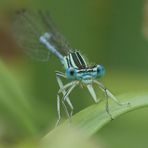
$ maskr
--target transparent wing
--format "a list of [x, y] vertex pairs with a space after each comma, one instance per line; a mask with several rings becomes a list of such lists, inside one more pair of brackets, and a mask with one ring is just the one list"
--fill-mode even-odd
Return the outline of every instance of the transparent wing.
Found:
[[64, 38], [56, 29], [52, 22], [48, 12], [42, 11], [36, 11], [22, 10], [15, 15], [13, 23], [13, 34], [18, 44], [26, 53], [32, 57], [41, 61], [48, 61], [50, 57], [50, 52], [45, 46], [41, 44], [39, 40], [41, 38], [39, 37], [45, 34], [45, 33], [49, 33], [51, 37], [48, 39], [49, 43], [57, 49], [61, 54], [66, 55], [68, 54], [71, 49], [69, 45]]

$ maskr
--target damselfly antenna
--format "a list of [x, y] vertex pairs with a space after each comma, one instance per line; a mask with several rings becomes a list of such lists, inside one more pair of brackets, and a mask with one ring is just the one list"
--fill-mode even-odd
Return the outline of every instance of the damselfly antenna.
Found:
[[[94, 65], [92, 66], [88, 65], [83, 56], [77, 51], [72, 49], [64, 38], [56, 29], [51, 20], [49, 13], [44, 11], [35, 11], [37, 12], [23, 10], [18, 13], [15, 17], [13, 24], [13, 33], [16, 40], [20, 46], [26, 53], [32, 57], [41, 61], [48, 61], [50, 57], [50, 54], [54, 54], [61, 62], [65, 69], [64, 73], [57, 71], [56, 76], [57, 81], [60, 88], [57, 94], [57, 105], [58, 119], [56, 125], [58, 125], [61, 118], [61, 104], [62, 104], [68, 117], [71, 118], [74, 108], [70, 100], [69, 95], [77, 85], [81, 85], [86, 86], [94, 101], [96, 104], [100, 101], [97, 96], [92, 84], [96, 84], [105, 94], [106, 102], [106, 110], [108, 114], [112, 120], [112, 116], [109, 110], [108, 99], [110, 98], [114, 101], [119, 105], [128, 104], [126, 103], [120, 103], [112, 93], [101, 83], [97, 80], [105, 74], [105, 68], [101, 65]], [[61, 78], [66, 79], [70, 81], [69, 83], [64, 85]], [[66, 105], [67, 103], [71, 111], [69, 112]], [[62, 95], [62, 97], [59, 96]]]

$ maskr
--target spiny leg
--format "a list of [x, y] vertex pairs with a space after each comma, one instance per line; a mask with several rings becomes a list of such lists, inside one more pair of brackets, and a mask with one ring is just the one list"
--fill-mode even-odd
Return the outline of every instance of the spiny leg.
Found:
[[[60, 87], [59, 93], [62, 92], [64, 97], [65, 93], [66, 95], [66, 90], [65, 92], [66, 88], [70, 87], [75, 84], [75, 81], [69, 83], [65, 85], [64, 86], [60, 78], [61, 77], [66, 78], [64, 74], [60, 72], [56, 72], [57, 78], [58, 83]], [[66, 99], [66, 100], [71, 110], [71, 114], [70, 112], [71, 116], [73, 112], [73, 108], [74, 109], [72, 104], [68, 96]]]
[[66, 102], [69, 95], [72, 91], [77, 85], [79, 83], [75, 82], [76, 83], [72, 85], [65, 94], [63, 98], [64, 102], [65, 100]]
[[99, 102], [99, 98], [98, 100], [95, 92], [94, 89], [90, 83], [89, 85], [87, 85], [88, 90], [92, 97], [96, 104], [97, 103]]
[[[63, 93], [63, 95], [63, 97], [65, 93], [66, 95], [66, 90], [65, 92], [66, 89], [67, 88], [68, 88], [75, 84], [74, 80], [73, 82], [71, 82], [63, 86], [63, 88], [59, 89], [58, 93]], [[68, 96], [66, 100], [66, 101], [69, 106], [71, 110], [70, 117], [72, 116], [74, 107], [73, 106]], [[63, 101], [63, 103], [64, 103], [64, 102]], [[63, 92], [63, 91], [64, 91], [64, 92]]]
[[77, 82], [75, 82], [67, 91], [66, 93], [65, 91], [65, 94], [62, 100], [66, 101], [70, 107], [71, 109], [70, 118], [72, 116], [74, 107], [73, 106], [69, 99], [68, 95], [69, 97], [69, 95], [76, 86], [77, 84]]
[[129, 103], [122, 103], [118, 100], [117, 99], [104, 85], [98, 81], [96, 80], [92, 81], [97, 84], [101, 90], [105, 92], [105, 94], [109, 97], [116, 103], [121, 106], [124, 105], [128, 105], [131, 103], [127, 102]]
[[107, 93], [105, 91], [106, 104], [106, 111], [109, 116], [110, 116], [111, 120], [113, 120], [112, 114], [110, 113], [109, 108], [109, 99]]
[[[63, 93], [63, 97], [66, 93], [66, 89], [70, 87], [76, 83], [74, 81], [69, 83], [65, 85], [64, 86], [60, 78], [58, 80], [60, 87], [59, 92], [58, 90], [58, 94]], [[70, 117], [68, 111], [68, 110], [63, 99], [62, 98], [62, 103], [64, 107], [66, 113], [69, 119], [72, 115], [73, 110], [73, 106], [68, 97], [67, 96], [67, 100], [66, 100], [72, 111], [71, 112]], [[64, 77], [66, 76], [60, 72], [60, 77], [62, 75]], [[58, 74], [56, 75], [59, 75], [59, 71]]]
[[64, 91], [68, 88], [72, 86], [74, 83], [75, 85], [74, 81], [71, 82], [64, 85], [63, 86], [63, 87], [59, 89], [58, 93], [63, 93], [63, 91]]
[[[59, 97], [60, 91], [58, 91], [57, 98], [57, 107], [58, 117], [56, 125], [57, 127], [60, 121], [61, 117], [60, 103], [60, 95]], [[64, 74], [60, 72], [56, 72], [56, 75], [57, 81], [61, 90], [62, 88], [64, 91], [63, 87], [63, 84], [60, 78], [61, 77], [65, 78], [65, 75]], [[69, 114], [66, 106], [64, 102], [62, 100], [62, 104], [66, 113], [66, 114], [68, 117], [69, 119]], [[63, 94], [64, 96], [64, 93], [65, 92], [61, 91]]]
[[[60, 122], [61, 116], [60, 103], [60, 98], [59, 94], [61, 93], [58, 93], [57, 96], [57, 106], [58, 118], [56, 124], [57, 127], [59, 123]], [[64, 100], [61, 100], [63, 106], [65, 111], [68, 118], [70, 119], [71, 116], [70, 116], [67, 108], [65, 104]], [[66, 92], [65, 91], [65, 93], [66, 93]]]
[[94, 80], [94, 83], [98, 84], [99, 88], [101, 88], [101, 90], [105, 92], [106, 104], [106, 111], [109, 116], [110, 116], [111, 120], [113, 120], [113, 118], [109, 110], [109, 96], [107, 92], [107, 90], [104, 86], [103, 84], [98, 81]]
[[[69, 114], [68, 110], [65, 104], [65, 101], [67, 101], [66, 99], [68, 98], [69, 100], [68, 96], [75, 87], [76, 87], [77, 83], [76, 81], [75, 84], [73, 84], [66, 92], [65, 90], [65, 94], [64, 97], [60, 100], [62, 100], [62, 104], [64, 108], [69, 120], [70, 120], [71, 116], [69, 116], [72, 115], [72, 111], [70, 115]], [[60, 92], [59, 94], [58, 92], [58, 98], [59, 96]], [[72, 104], [68, 104], [71, 105], [73, 108]], [[60, 119], [59, 119], [58, 123], [59, 123]], [[63, 85], [63, 87], [64, 87], [64, 86]], [[71, 103], [72, 102], [70, 102], [70, 103]], [[58, 125], [59, 124], [57, 124], [57, 125]], [[68, 103], [69, 103], [69, 102], [68, 102]]]
[[[69, 84], [63, 85], [63, 84], [60, 78], [61, 77], [66, 78], [64, 74], [60, 72], [56, 72], [56, 76], [57, 80], [58, 83], [60, 88], [58, 92], [58, 96], [61, 92], [63, 95], [63, 97], [66, 93], [65, 89], [73, 85], [73, 82], [67, 83]], [[70, 118], [73, 112], [73, 108], [74, 109], [71, 102], [70, 101], [68, 97], [67, 100], [66, 100], [71, 109], [71, 112], [69, 116], [69, 113], [64, 101], [62, 101], [62, 103], [64, 107], [66, 113], [68, 117], [69, 118]]]
[[93, 82], [97, 84], [101, 90], [105, 92], [106, 100], [106, 110], [109, 115], [111, 118], [112, 120], [113, 118], [109, 110], [109, 107], [108, 100], [110, 96], [112, 100], [116, 102], [114, 103], [116, 103], [121, 106], [124, 105], [129, 105], [129, 101], [128, 103], [120, 103], [119, 100], [117, 100], [115, 96], [101, 83], [98, 81], [94, 80]]
[[68, 119], [70, 119], [70, 116], [66, 105], [64, 101], [62, 99], [62, 104], [67, 115]]
[[74, 108], [69, 98], [67, 98], [66, 101], [70, 108], [71, 109], [70, 118], [72, 117]]
[[[98, 103], [99, 101], [96, 96], [96, 94], [92, 86], [93, 85], [87, 85], [87, 87], [95, 102]], [[106, 111], [110, 117], [112, 119], [113, 119], [111, 113], [109, 112], [109, 108], [108, 97], [107, 93], [105, 93], [106, 101]]]
[[120, 100], [116, 100], [118, 99], [107, 89], [106, 88], [106, 92], [108, 96], [112, 98], [112, 100], [116, 102], [117, 104], [121, 106], [124, 105], [131, 105], [129, 104], [131, 103], [127, 102], [122, 103], [118, 101]]
[[59, 126], [58, 125], [60, 121], [61, 117], [60, 104], [60, 99], [58, 94], [57, 97], [57, 108], [58, 118], [55, 126]]
[[[63, 97], [65, 96], [66, 94], [66, 93], [65, 89], [69, 87], [72, 88], [70, 87], [76, 84], [74, 82], [70, 82], [72, 83], [69, 83], [63, 86], [64, 87], [60, 89], [58, 93], [63, 93]], [[62, 99], [63, 102], [61, 103], [65, 104], [65, 102], [63, 101], [67, 100], [66, 101], [69, 106], [71, 110], [70, 117], [72, 116], [74, 107], [73, 106], [68, 96], [67, 95], [65, 100], [63, 100], [63, 98]], [[66, 105], [64, 105], [66, 111], [67, 110], [68, 111], [66, 108]], [[68, 91], [68, 90], [67, 89], [67, 91]], [[63, 91], [64, 91], [65, 92], [63, 92]], [[69, 117], [69, 116], [68, 115], [68, 117]]]

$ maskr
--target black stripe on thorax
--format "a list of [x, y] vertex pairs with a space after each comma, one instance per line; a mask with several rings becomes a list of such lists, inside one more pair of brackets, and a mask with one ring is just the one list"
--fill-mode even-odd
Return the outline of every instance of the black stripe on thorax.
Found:
[[69, 68], [70, 66], [70, 62], [69, 64], [70, 60], [67, 59], [69, 58], [66, 57], [66, 61]]
[[[81, 69], [86, 68], [86, 66], [85, 62], [79, 52], [72, 52], [74, 53], [70, 53], [69, 59], [70, 59], [71, 63], [75, 63], [74, 64], [73, 66], [78, 68]], [[73, 58], [70, 58], [71, 56]], [[71, 60], [72, 60], [73, 61], [71, 61]]]
[[82, 64], [85, 68], [86, 66], [86, 65], [82, 57], [79, 52], [76, 52], [77, 56], [79, 59], [81, 63], [81, 66]]

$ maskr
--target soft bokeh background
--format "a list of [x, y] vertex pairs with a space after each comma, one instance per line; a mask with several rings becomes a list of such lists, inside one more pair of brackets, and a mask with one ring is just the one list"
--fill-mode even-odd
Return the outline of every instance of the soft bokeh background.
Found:
[[[142, 0], [126, 0], [122, 1], [116, 0], [50, 0], [20, 0], [12, 0], [14, 1], [6, 0], [4, 1], [0, 0], [0, 57], [12, 76], [17, 81], [17, 85], [21, 88], [26, 97], [20, 102], [15, 102], [10, 98], [5, 101], [0, 98], [0, 141], [4, 143], [11, 143], [27, 137], [38, 136], [43, 135], [53, 128], [56, 121], [57, 114], [56, 109], [56, 94], [58, 90], [58, 86], [56, 80], [54, 70], [63, 70], [58, 60], [53, 56], [49, 62], [50, 63], [43, 63], [33, 60], [26, 56], [16, 44], [12, 37], [11, 30], [11, 22], [12, 12], [25, 7], [49, 10], [60, 31], [61, 31], [71, 44], [73, 48], [80, 49], [83, 54], [89, 59], [90, 63], [102, 63], [106, 68], [106, 76], [100, 80], [116, 95], [134, 93], [142, 93], [147, 92], [148, 84], [148, 40], [145, 35], [143, 27], [148, 27], [144, 22], [146, 15], [144, 10], [146, 1]], [[148, 147], [147, 136], [148, 138], [148, 120], [147, 116], [148, 110], [147, 108], [129, 113], [113, 121], [95, 135], [95, 139], [101, 139], [107, 148], [129, 147], [130, 148]], [[78, 88], [71, 94], [71, 99], [75, 107], [75, 113], [93, 103], [87, 91]]]

